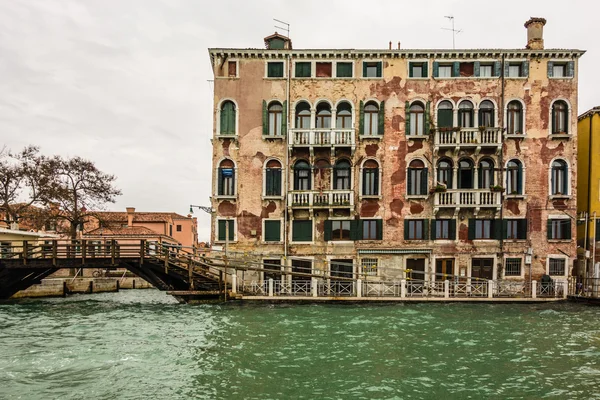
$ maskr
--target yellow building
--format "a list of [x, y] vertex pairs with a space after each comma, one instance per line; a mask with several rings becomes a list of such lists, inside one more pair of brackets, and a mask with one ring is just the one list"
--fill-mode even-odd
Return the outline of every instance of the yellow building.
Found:
[[577, 184], [578, 189], [577, 207], [580, 218], [577, 231], [577, 235], [579, 250], [579, 276], [584, 276], [587, 272], [592, 274], [591, 260], [595, 257], [597, 263], [600, 256], [596, 248], [595, 252], [592, 243], [600, 239], [600, 231], [597, 224], [600, 219], [600, 105], [580, 115], [578, 119], [578, 173]]

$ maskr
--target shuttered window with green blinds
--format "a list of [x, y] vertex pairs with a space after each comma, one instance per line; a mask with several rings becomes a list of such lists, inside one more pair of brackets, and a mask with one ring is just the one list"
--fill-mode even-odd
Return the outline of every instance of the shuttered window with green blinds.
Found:
[[351, 78], [352, 76], [352, 63], [350, 62], [337, 62], [336, 65], [336, 77], [341, 78]]
[[295, 77], [297, 77], [306, 78], [311, 77], [311, 62], [296, 62], [295, 65]]
[[225, 135], [234, 135], [236, 132], [236, 111], [234, 103], [230, 101], [226, 101], [221, 105], [220, 116], [220, 134]]
[[235, 226], [234, 221], [233, 219], [226, 220], [220, 219], [222, 220], [218, 220], [218, 240], [221, 241], [226, 241], [226, 232], [228, 228], [229, 240], [230, 241], [234, 241], [235, 233], [234, 224]]
[[267, 67], [267, 77], [272, 78], [280, 78], [284, 77], [284, 63], [282, 62], [268, 62]]
[[365, 61], [364, 63], [363, 61], [363, 77], [370, 78], [378, 78], [382, 77], [382, 62], [378, 61], [378, 62]]
[[294, 220], [292, 223], [292, 241], [299, 242], [308, 241], [308, 242], [312, 241], [312, 220]]
[[431, 220], [430, 231], [430, 240], [456, 240], [456, 220], [452, 219], [438, 219], [436, 220]]
[[267, 242], [277, 242], [281, 241], [281, 220], [264, 220], [264, 226], [265, 230], [264, 239]]
[[379, 106], [378, 125], [378, 132], [379, 136], [384, 134], [385, 126], [385, 102], [381, 101]]

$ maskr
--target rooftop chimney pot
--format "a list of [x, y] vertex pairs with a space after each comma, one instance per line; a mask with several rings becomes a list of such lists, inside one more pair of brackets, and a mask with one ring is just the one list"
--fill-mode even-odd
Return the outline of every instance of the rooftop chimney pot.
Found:
[[531, 17], [524, 25], [527, 30], [527, 43], [526, 48], [528, 49], [539, 50], [544, 49], [543, 32], [543, 28], [546, 23], [546, 19], [537, 17]]
[[135, 208], [133, 207], [126, 207], [127, 215], [127, 223], [128, 227], [132, 227], [133, 225], [133, 221], [135, 210]]

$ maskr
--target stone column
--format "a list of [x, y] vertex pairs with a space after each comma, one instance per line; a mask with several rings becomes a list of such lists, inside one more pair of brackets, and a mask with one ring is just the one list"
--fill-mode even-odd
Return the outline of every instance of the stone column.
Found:
[[269, 297], [273, 297], [274, 295], [274, 282], [272, 278], [269, 278], [268, 283], [268, 295]]
[[360, 279], [359, 278], [356, 282], [356, 294], [357, 298], [361, 298], [362, 296], [362, 280]]
[[533, 299], [537, 298], [537, 280], [536, 282], [535, 280], [531, 282], [531, 295]]

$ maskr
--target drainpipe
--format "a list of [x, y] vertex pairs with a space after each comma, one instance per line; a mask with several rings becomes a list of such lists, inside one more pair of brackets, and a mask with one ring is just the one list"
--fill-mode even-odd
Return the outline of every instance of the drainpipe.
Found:
[[594, 231], [593, 238], [592, 247], [593, 245], [592, 252], [592, 264], [589, 273], [588, 272], [589, 277], [595, 277], [594, 275], [596, 259], [596, 229], [595, 231], [596, 223], [596, 213], [594, 210], [593, 217]]
[[[593, 113], [590, 115], [589, 126], [589, 133], [588, 156], [588, 180], [587, 191], [588, 189], [587, 198], [587, 214], [589, 219], [591, 212], [591, 200], [592, 168], [592, 155], [593, 121], [594, 114]], [[585, 270], [584, 272], [586, 276], [589, 270], [591, 270], [588, 266], [588, 262], [586, 257]], [[596, 226], [593, 226], [594, 232], [594, 241], [592, 244], [594, 251], [596, 246], [595, 239], [596, 234], [595, 230]], [[591, 267], [593, 270], [595, 262], [595, 258], [593, 258]], [[587, 250], [587, 242], [584, 249]], [[586, 231], [586, 242], [587, 240], [587, 233]]]
[[[501, 134], [503, 139], [501, 145], [499, 154], [500, 176], [500, 184], [505, 185], [504, 167], [503, 158], [504, 133], [504, 129], [505, 85], [505, 78], [504, 74], [505, 68], [505, 55], [503, 52], [502, 56], [501, 69], [501, 107], [499, 107], [499, 115], [501, 112], [501, 116], [500, 120], [502, 124], [502, 130]], [[500, 246], [500, 258], [501, 268], [504, 268], [504, 234], [503, 229], [501, 229]], [[505, 190], [499, 193], [501, 198], [500, 211], [500, 222], [503, 227], [503, 222], [504, 194]], [[531, 273], [530, 275], [530, 282], [531, 280]], [[529, 223], [528, 228], [529, 230]]]
[[284, 265], [287, 264], [288, 246], [288, 209], [287, 202], [289, 186], [289, 148], [290, 122], [291, 115], [290, 110], [290, 87], [291, 65], [291, 56], [288, 50], [287, 59], [287, 72], [286, 93], [287, 115], [286, 113], [287, 120], [286, 122], [287, 126], [284, 150], [286, 154], [285, 160], [286, 160], [285, 164], [284, 185], [285, 190], [284, 193], [284, 232]]

